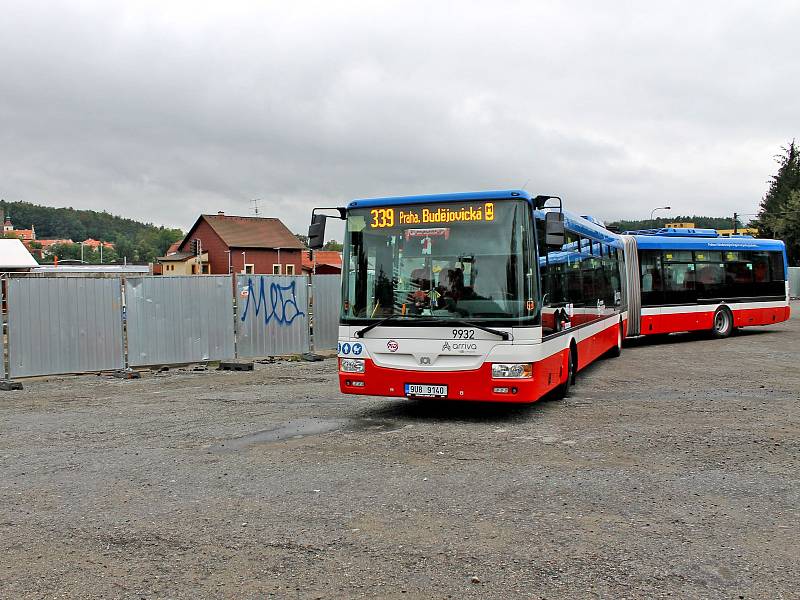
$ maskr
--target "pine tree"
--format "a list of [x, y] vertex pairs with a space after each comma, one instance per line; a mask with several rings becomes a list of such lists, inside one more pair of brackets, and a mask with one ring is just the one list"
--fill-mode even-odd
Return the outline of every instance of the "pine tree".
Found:
[[786, 225], [784, 221], [790, 208], [789, 203], [792, 192], [800, 190], [800, 150], [793, 139], [787, 148], [782, 149], [784, 153], [775, 157], [780, 166], [778, 172], [770, 178], [769, 188], [761, 203], [758, 216], [754, 223], [758, 227], [761, 237], [781, 237], [786, 235]]

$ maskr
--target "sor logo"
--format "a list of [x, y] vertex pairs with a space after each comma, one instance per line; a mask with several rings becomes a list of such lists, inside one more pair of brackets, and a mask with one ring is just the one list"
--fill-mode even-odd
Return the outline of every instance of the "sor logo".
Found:
[[398, 350], [399, 346], [398, 342], [394, 340], [389, 340], [387, 343], [387, 349], [391, 352], [395, 352]]

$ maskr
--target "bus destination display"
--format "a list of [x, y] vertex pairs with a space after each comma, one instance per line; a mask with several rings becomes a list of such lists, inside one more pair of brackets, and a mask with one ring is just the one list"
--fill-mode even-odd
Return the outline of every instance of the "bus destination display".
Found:
[[374, 229], [389, 228], [399, 225], [435, 224], [465, 222], [492, 222], [495, 217], [493, 202], [465, 205], [454, 208], [438, 206], [411, 206], [400, 208], [378, 208], [370, 210], [371, 219], [370, 227]]

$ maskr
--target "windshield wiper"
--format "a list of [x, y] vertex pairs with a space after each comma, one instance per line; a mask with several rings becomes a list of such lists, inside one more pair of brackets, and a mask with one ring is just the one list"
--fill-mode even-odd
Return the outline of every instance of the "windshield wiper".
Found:
[[398, 315], [394, 314], [387, 317], [365, 327], [355, 332], [354, 336], [358, 338], [363, 338], [366, 333], [373, 329], [377, 327], [393, 320], [402, 319], [408, 318], [406, 315]]
[[509, 333], [491, 328], [469, 321], [458, 319], [446, 318], [439, 321], [442, 323], [450, 323], [460, 325], [467, 327], [473, 327], [491, 334], [499, 336], [502, 339], [506, 341], [510, 339]]

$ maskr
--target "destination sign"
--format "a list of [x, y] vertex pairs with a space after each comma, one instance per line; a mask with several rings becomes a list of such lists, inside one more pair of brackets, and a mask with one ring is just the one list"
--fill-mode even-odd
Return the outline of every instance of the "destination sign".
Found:
[[476, 204], [472, 203], [454, 207], [448, 206], [411, 206], [399, 208], [378, 208], [370, 210], [371, 219], [370, 227], [375, 229], [409, 225], [444, 224], [462, 222], [492, 222], [495, 217], [495, 208], [492, 202]]

